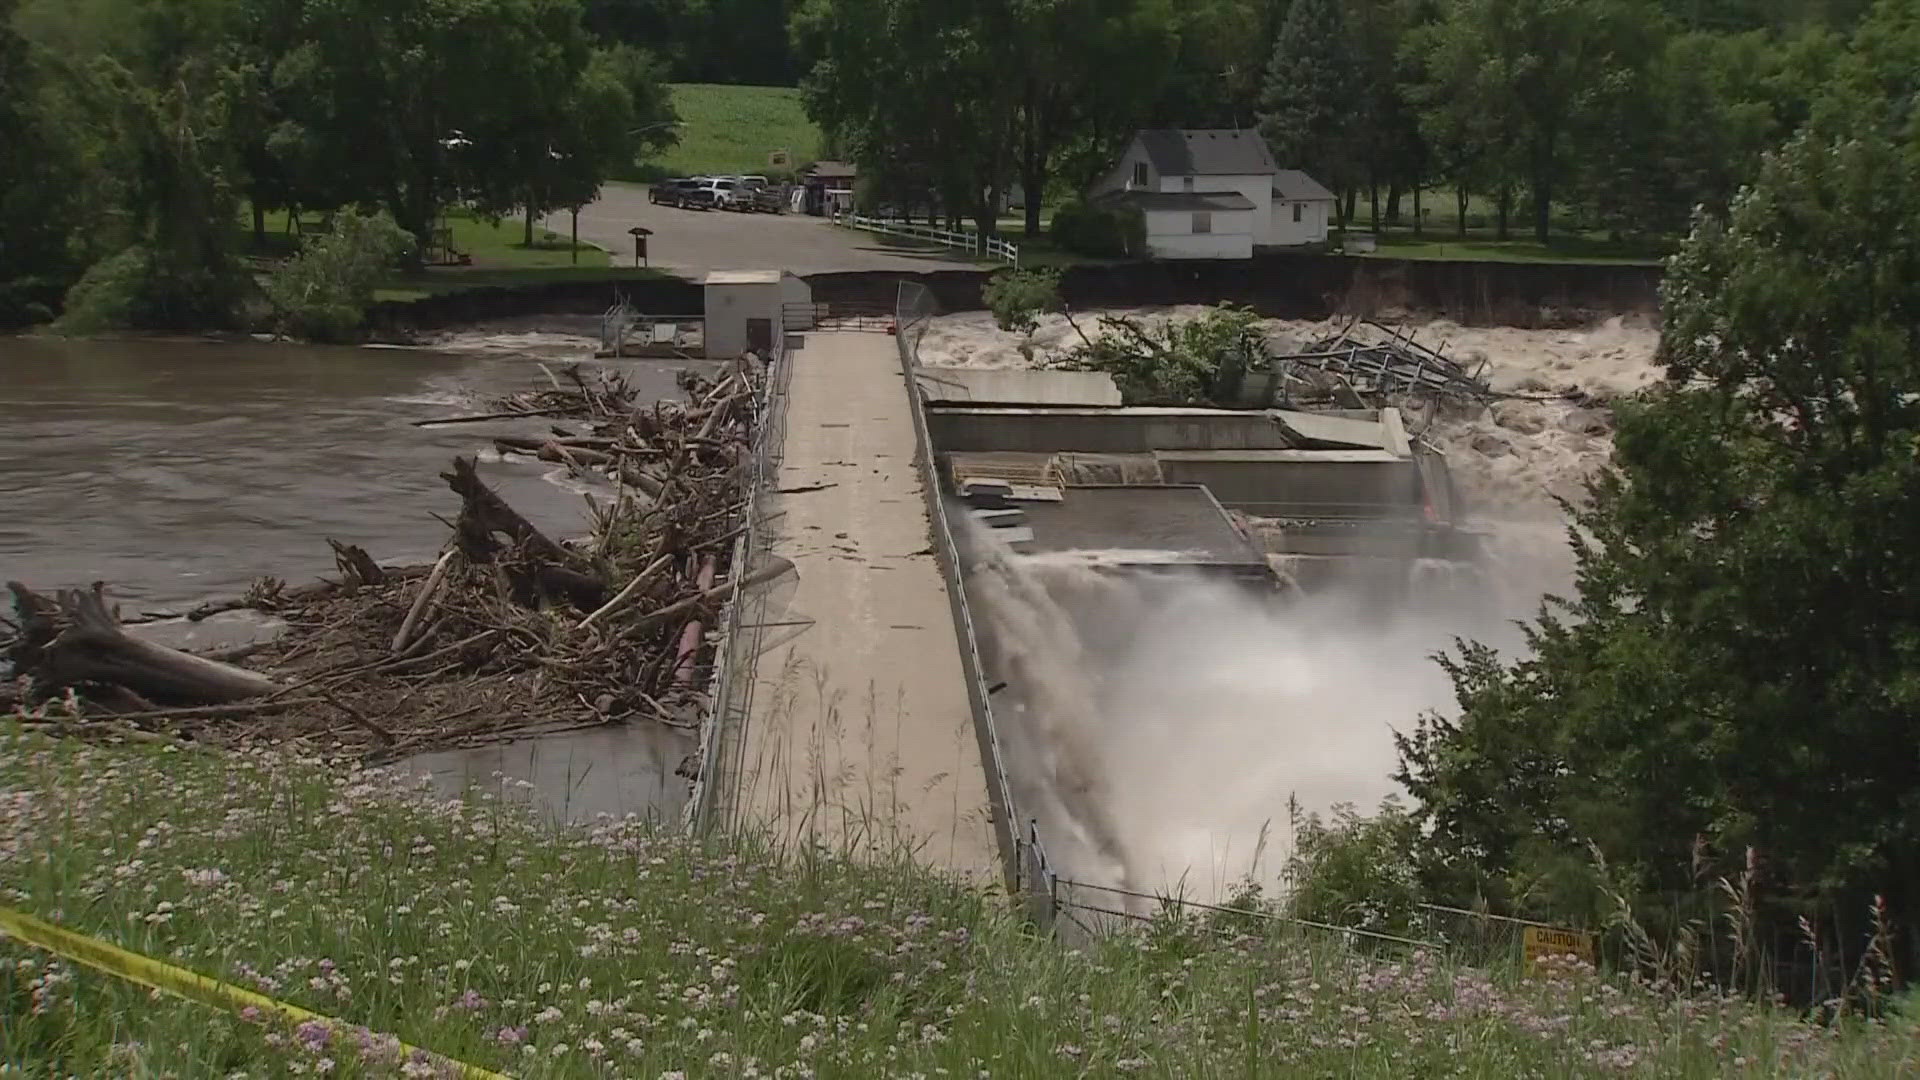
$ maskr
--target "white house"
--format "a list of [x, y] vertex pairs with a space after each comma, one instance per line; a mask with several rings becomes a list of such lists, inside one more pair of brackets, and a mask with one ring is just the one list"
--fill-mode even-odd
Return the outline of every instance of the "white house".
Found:
[[1149, 253], [1159, 258], [1248, 258], [1256, 248], [1293, 246], [1325, 242], [1334, 205], [1334, 194], [1302, 171], [1278, 169], [1263, 138], [1256, 131], [1228, 129], [1175, 130], [1161, 129], [1138, 131], [1113, 169], [1091, 187], [1088, 200], [1096, 205], [1138, 207], [1146, 220]]

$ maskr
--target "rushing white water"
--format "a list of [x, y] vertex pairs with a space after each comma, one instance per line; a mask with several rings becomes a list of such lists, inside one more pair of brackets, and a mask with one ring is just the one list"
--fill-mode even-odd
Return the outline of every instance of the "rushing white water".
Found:
[[1014, 797], [1023, 815], [1037, 820], [1050, 858], [1070, 878], [1149, 892], [1177, 888], [1199, 900], [1220, 896], [1247, 877], [1274, 878], [1291, 847], [1288, 802], [1314, 813], [1348, 802], [1367, 810], [1395, 791], [1393, 731], [1409, 729], [1423, 711], [1451, 703], [1451, 686], [1432, 656], [1461, 636], [1509, 647], [1519, 639], [1513, 620], [1531, 615], [1545, 592], [1564, 590], [1571, 562], [1558, 526], [1511, 524], [1487, 529], [1487, 556], [1479, 567], [1429, 561], [1393, 564], [1403, 586], [1383, 600], [1378, 581], [1338, 581], [1303, 598], [1283, 598], [1197, 575], [1122, 573], [1100, 552], [1017, 555], [986, 536], [971, 537], [976, 560], [967, 577], [989, 670], [1009, 685], [994, 700]]

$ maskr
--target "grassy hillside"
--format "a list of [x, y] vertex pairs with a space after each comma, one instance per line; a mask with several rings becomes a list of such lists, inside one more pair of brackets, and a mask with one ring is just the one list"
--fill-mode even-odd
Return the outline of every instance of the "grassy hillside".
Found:
[[0, 718], [0, 903], [332, 1017], [293, 1026], [254, 1010], [233, 1015], [162, 997], [16, 942], [0, 943], [0, 1076], [446, 1076], [427, 1063], [399, 1061], [393, 1039], [518, 1077], [769, 1077], [1338, 1076], [1366, 1080], [1404, 1077], [1893, 1075], [1920, 1063], [1920, 1044], [1904, 1024], [1810, 1024], [1763, 1003], [1656, 993], [1622, 978], [1569, 969], [1532, 981], [1423, 954], [1363, 957], [1334, 936], [1245, 923], [1161, 922], [1075, 951], [1033, 936], [995, 897], [952, 883], [907, 861], [855, 862], [820, 848], [775, 852], [749, 841], [699, 844], [628, 819], [555, 830], [513, 805], [514, 789], [442, 803], [396, 777], [277, 754], [61, 741]]
[[778, 149], [787, 149], [794, 165], [804, 164], [819, 154], [820, 130], [805, 116], [797, 88], [696, 84], [674, 84], [673, 103], [685, 125], [680, 131], [680, 143], [652, 163], [675, 175], [746, 173], [767, 173], [769, 154]]

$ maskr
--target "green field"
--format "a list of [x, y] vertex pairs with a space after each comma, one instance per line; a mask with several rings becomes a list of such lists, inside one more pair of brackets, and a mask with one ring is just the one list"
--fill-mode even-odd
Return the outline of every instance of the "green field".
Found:
[[819, 155], [820, 132], [803, 111], [799, 90], [794, 88], [701, 84], [673, 84], [673, 103], [683, 122], [679, 144], [647, 164], [674, 175], [729, 174], [769, 174], [769, 156], [774, 150], [787, 149], [792, 167], [802, 166]]

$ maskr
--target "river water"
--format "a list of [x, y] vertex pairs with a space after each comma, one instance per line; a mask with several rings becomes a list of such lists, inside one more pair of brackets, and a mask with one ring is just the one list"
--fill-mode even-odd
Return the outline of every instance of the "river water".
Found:
[[[468, 411], [484, 398], [536, 386], [546, 378], [529, 354], [498, 349], [499, 339], [475, 338], [470, 352], [312, 347], [273, 343], [160, 340], [0, 338], [0, 410], [6, 434], [0, 445], [0, 576], [43, 589], [104, 580], [125, 610], [180, 609], [206, 599], [238, 595], [263, 574], [301, 583], [333, 569], [327, 538], [361, 545], [382, 562], [430, 562], [448, 532], [432, 515], [453, 516], [459, 502], [439, 477], [455, 455], [484, 451], [494, 433], [543, 431], [542, 421], [418, 428], [410, 421]], [[526, 516], [564, 533], [584, 520], [581, 490], [560, 482], [555, 467], [484, 456], [481, 472]], [[627, 360], [619, 366], [645, 390], [673, 396], [675, 363]]]
[[[239, 341], [0, 337], [0, 580], [19, 580], [40, 591], [102, 580], [125, 613], [186, 609], [203, 600], [236, 596], [263, 574], [300, 584], [334, 569], [326, 538], [361, 545], [383, 563], [431, 562], [444, 539], [459, 502], [439, 477], [455, 455], [480, 453], [482, 475], [535, 524], [562, 536], [585, 528], [583, 491], [553, 466], [485, 453], [494, 434], [545, 431], [546, 420], [420, 428], [411, 421], [477, 410], [484, 399], [543, 384], [539, 361], [590, 361], [591, 346], [576, 338], [538, 334], [471, 334], [439, 350], [333, 348]], [[556, 817], [579, 820], [597, 813], [677, 816], [687, 788], [672, 772], [694, 746], [685, 734], [648, 723], [417, 756], [407, 763], [453, 795], [471, 782], [537, 801]], [[644, 393], [674, 397], [676, 368], [712, 368], [702, 362], [611, 362]], [[157, 635], [186, 647], [220, 644], [250, 631], [217, 618], [201, 624], [158, 624]]]

